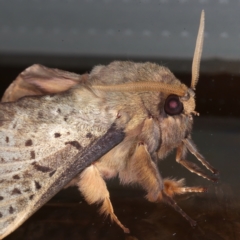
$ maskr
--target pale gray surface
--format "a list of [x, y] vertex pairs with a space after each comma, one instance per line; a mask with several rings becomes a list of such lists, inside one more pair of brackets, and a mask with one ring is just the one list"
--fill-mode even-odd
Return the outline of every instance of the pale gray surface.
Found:
[[[81, 58], [85, 57], [96, 58], [121, 58], [130, 59], [134, 58], [149, 59], [171, 59], [179, 61], [185, 60], [189, 61], [192, 57], [195, 45], [201, 10], [205, 8], [206, 16], [206, 34], [203, 55], [203, 59], [218, 58], [225, 60], [233, 60], [238, 62], [240, 58], [240, 1], [236, 0], [146, 0], [139, 1], [129, 0], [28, 0], [0, 0], [0, 63], [4, 64], [19, 61], [25, 61], [29, 64], [40, 59], [39, 56], [56, 56], [55, 60], [64, 66], [65, 57], [71, 57]], [[35, 56], [33, 58], [25, 60], [20, 57]], [[15, 55], [19, 57], [16, 61]], [[66, 63], [71, 65], [71, 61]]]

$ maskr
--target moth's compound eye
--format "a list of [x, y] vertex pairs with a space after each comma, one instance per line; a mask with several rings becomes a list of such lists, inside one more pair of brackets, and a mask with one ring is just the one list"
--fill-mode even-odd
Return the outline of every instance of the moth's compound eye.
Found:
[[183, 105], [181, 101], [180, 101], [178, 96], [176, 95], [169, 95], [165, 101], [164, 108], [165, 112], [170, 115], [176, 115], [182, 113], [183, 109]]

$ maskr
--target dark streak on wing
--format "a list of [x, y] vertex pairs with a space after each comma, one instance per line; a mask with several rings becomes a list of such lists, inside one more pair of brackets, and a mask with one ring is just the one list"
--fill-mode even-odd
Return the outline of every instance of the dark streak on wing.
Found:
[[51, 177], [55, 174], [56, 170], [53, 171], [49, 173], [49, 177]]
[[29, 199], [32, 200], [34, 196], [34, 194], [33, 194], [29, 196]]
[[18, 176], [17, 174], [13, 176], [13, 179], [17, 180], [20, 179], [19, 174]]
[[61, 134], [59, 133], [55, 133], [54, 136], [56, 138], [61, 137]]
[[40, 165], [35, 162], [33, 163], [32, 164], [37, 171], [46, 172], [50, 172], [54, 170], [48, 167], [44, 166], [42, 166]]
[[31, 139], [29, 139], [25, 142], [25, 146], [32, 146], [33, 143]]
[[91, 132], [90, 132], [86, 134], [87, 139], [88, 138], [92, 138], [93, 136]]
[[35, 151], [31, 151], [30, 154], [31, 159], [35, 159]]
[[9, 208], [9, 212], [10, 214], [14, 213], [15, 209], [11, 206]]
[[68, 141], [70, 142], [65, 142], [65, 146], [67, 144], [69, 144], [78, 149], [79, 150], [83, 149], [82, 148], [82, 147], [78, 141]]
[[13, 189], [11, 194], [13, 195], [17, 194], [21, 194], [21, 191], [17, 188], [15, 188]]
[[38, 190], [41, 189], [41, 186], [39, 182], [38, 181], [34, 181], [36, 189]]

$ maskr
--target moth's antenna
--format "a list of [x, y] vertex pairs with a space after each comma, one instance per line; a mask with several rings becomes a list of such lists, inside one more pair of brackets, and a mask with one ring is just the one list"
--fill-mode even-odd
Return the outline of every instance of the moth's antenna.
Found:
[[112, 85], [92, 85], [92, 88], [94, 88], [98, 90], [112, 92], [110, 91], [123, 92], [143, 92], [147, 91], [158, 92], [163, 92], [171, 94], [175, 94], [179, 96], [184, 96], [186, 93], [188, 88], [183, 84], [180, 85], [176, 87], [175, 85], [171, 85], [166, 83], [154, 82], [135, 82], [137, 83], [128, 82], [128, 83]]
[[192, 76], [191, 87], [194, 91], [196, 86], [196, 85], [198, 81], [199, 75], [200, 63], [202, 52], [203, 43], [204, 39], [204, 28], [205, 16], [204, 9], [201, 14], [201, 16], [199, 28], [196, 44], [193, 60], [192, 67]]

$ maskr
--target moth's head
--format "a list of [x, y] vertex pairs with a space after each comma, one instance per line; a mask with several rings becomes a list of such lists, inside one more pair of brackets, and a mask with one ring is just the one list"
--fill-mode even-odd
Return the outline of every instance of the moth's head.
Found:
[[195, 114], [195, 93], [190, 88], [186, 90], [186, 94], [184, 96], [180, 96], [176, 94], [170, 94], [166, 97], [163, 108], [165, 113], [169, 116], [173, 116], [182, 114], [182, 113], [188, 116], [190, 116], [193, 114]]
[[[199, 29], [198, 34], [192, 65], [192, 79], [191, 84], [189, 88], [184, 88], [184, 87], [172, 90], [176, 94], [170, 94], [166, 99], [164, 105], [164, 109], [167, 114], [171, 115], [175, 115], [179, 114], [183, 112], [187, 115], [194, 114], [196, 114], [195, 109], [195, 88], [197, 84], [199, 76], [200, 61], [202, 52], [202, 49], [204, 37], [204, 11], [202, 11], [201, 16]], [[171, 90], [168, 91], [171, 92]]]

